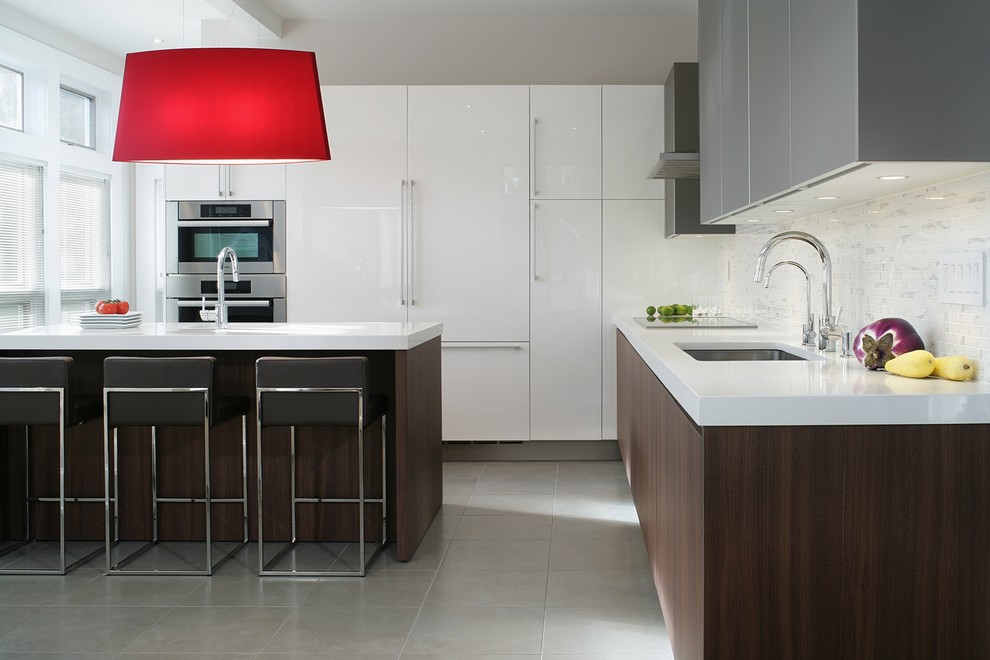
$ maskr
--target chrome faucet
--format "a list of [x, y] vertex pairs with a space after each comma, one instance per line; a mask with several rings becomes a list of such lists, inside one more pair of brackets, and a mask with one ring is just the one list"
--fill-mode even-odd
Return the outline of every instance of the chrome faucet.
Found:
[[232, 279], [235, 283], [239, 281], [237, 253], [230, 246], [225, 246], [217, 256], [217, 299], [214, 310], [207, 310], [204, 296], [200, 313], [201, 319], [205, 321], [215, 321], [217, 329], [224, 329], [228, 327], [228, 311], [225, 299], [224, 270], [225, 262], [229, 256], [231, 267]]
[[798, 240], [809, 244], [816, 249], [823, 265], [822, 292], [823, 311], [819, 319], [818, 340], [818, 349], [824, 351], [836, 351], [837, 343], [842, 335], [842, 328], [837, 325], [837, 319], [832, 313], [832, 269], [830, 255], [822, 242], [812, 235], [801, 231], [786, 231], [775, 235], [768, 240], [761, 249], [757, 261], [754, 281], [761, 282], [763, 278], [766, 260], [769, 253], [776, 245], [785, 240]]
[[811, 283], [810, 276], [806, 269], [800, 263], [790, 260], [785, 260], [776, 263], [770, 268], [765, 281], [765, 288], [769, 288], [770, 280], [773, 272], [780, 266], [789, 265], [795, 267], [801, 271], [805, 277], [806, 291], [806, 322], [802, 326], [802, 345], [807, 346], [815, 346], [814, 315], [811, 310]]

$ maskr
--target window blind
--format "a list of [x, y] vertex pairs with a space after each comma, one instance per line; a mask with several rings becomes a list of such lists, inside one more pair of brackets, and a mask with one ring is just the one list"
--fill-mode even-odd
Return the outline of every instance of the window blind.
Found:
[[108, 179], [63, 171], [60, 175], [59, 215], [60, 221], [61, 301], [60, 323], [76, 323], [81, 312], [92, 311], [97, 300], [110, 298], [110, 187]]
[[0, 330], [16, 329], [44, 324], [44, 246], [43, 242], [44, 172], [41, 165], [0, 158]]

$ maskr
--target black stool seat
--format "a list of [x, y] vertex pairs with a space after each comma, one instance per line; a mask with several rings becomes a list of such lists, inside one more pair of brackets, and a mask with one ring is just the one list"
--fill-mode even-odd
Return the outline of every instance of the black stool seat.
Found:
[[[388, 401], [386, 397], [370, 393], [368, 385], [368, 358], [362, 357], [292, 358], [284, 357], [261, 357], [256, 363], [259, 523], [259, 575], [308, 576], [347, 575], [364, 576], [370, 564], [384, 545], [386, 537], [386, 419]], [[295, 430], [297, 426], [322, 427], [350, 427], [356, 429], [358, 489], [357, 498], [296, 497], [296, 473]], [[296, 544], [296, 506], [301, 503], [318, 505], [329, 503], [353, 503], [358, 505], [359, 567], [351, 570], [336, 570], [334, 566], [306, 569], [294, 560], [292, 569], [271, 568]], [[264, 546], [265, 529], [262, 448], [263, 428], [290, 426], [291, 542], [267, 562]], [[364, 460], [364, 430], [381, 418], [381, 463], [382, 497], [372, 499], [365, 496]], [[380, 503], [382, 511], [381, 542], [368, 558], [365, 547], [365, 503]]]
[[[111, 550], [119, 535], [119, 513], [114, 513], [114, 541], [107, 526], [107, 573], [212, 575], [213, 571], [228, 561], [247, 543], [246, 416], [250, 408], [250, 397], [216, 394], [216, 358], [209, 356], [183, 357], [113, 357], [104, 360], [105, 435], [113, 434], [115, 492], [119, 493], [117, 429], [123, 427], [151, 427], [151, 480], [152, 540], [117, 563], [112, 562]], [[156, 568], [152, 570], [126, 570], [122, 568], [158, 542], [158, 504], [164, 502], [192, 502], [205, 504], [206, 561], [204, 570], [196, 570]], [[158, 496], [156, 430], [157, 426], [200, 427], [204, 429], [203, 448], [206, 467], [204, 471], [204, 497], [167, 498]], [[211, 460], [210, 429], [239, 416], [241, 420], [241, 498], [216, 498], [211, 495]], [[217, 562], [213, 563], [212, 544], [211, 506], [216, 503], [240, 503], [243, 510], [243, 538], [237, 546]], [[110, 472], [108, 456], [106, 470]]]
[[25, 426], [25, 462], [30, 465], [31, 449], [30, 426], [55, 425], [59, 426], [58, 458], [59, 476], [59, 491], [57, 496], [31, 496], [30, 469], [25, 471], [25, 538], [0, 554], [5, 555], [32, 543], [31, 503], [59, 503], [59, 568], [7, 568], [0, 570], [0, 574], [63, 574], [93, 556], [100, 548], [67, 566], [66, 557], [65, 517], [67, 500], [74, 502], [105, 502], [105, 497], [67, 497], [65, 491], [65, 442], [67, 429], [100, 417], [102, 410], [102, 399], [97, 396], [75, 394], [74, 377], [74, 360], [68, 356], [0, 358], [0, 425]]

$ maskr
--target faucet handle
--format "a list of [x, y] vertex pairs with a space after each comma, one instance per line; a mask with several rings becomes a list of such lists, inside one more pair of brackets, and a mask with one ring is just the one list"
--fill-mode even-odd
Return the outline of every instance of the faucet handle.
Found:
[[202, 306], [199, 312], [200, 317], [202, 321], [216, 321], [218, 311], [215, 306], [211, 311], [206, 308], [206, 300], [205, 296], [201, 296], [201, 302]]

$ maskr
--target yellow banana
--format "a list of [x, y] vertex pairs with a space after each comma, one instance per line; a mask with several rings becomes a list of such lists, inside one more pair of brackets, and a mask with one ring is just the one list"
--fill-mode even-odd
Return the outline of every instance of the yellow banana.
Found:
[[953, 356], [934, 358], [934, 367], [932, 375], [941, 378], [956, 381], [965, 381], [972, 380], [976, 374], [975, 364], [964, 356], [958, 355]]
[[902, 376], [914, 378], [925, 378], [931, 375], [935, 368], [935, 358], [930, 352], [923, 350], [915, 350], [900, 355], [886, 362], [884, 368], [887, 372]]

